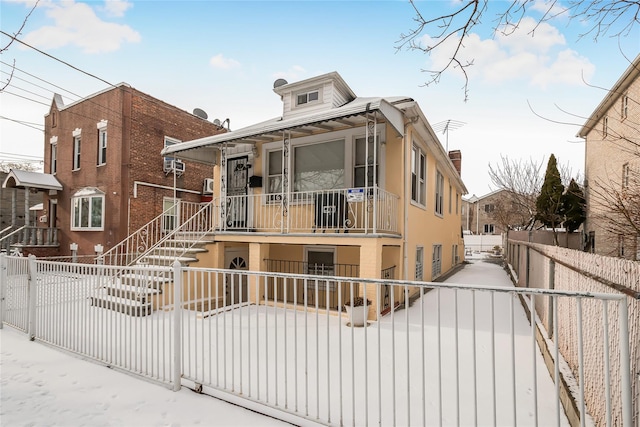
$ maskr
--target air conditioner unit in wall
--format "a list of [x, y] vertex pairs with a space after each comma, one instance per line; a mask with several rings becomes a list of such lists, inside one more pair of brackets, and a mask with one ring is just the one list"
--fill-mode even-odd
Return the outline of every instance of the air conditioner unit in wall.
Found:
[[213, 194], [214, 188], [214, 180], [211, 178], [206, 178], [204, 179], [203, 190], [203, 194]]
[[165, 158], [164, 163], [163, 169], [166, 174], [173, 173], [175, 172], [179, 176], [184, 173], [186, 168], [184, 163], [180, 160]]

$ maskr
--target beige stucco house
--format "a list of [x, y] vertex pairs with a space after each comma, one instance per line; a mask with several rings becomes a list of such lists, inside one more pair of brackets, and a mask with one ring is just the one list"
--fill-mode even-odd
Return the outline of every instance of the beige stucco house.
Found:
[[588, 237], [587, 245], [590, 250], [596, 253], [633, 259], [640, 259], [640, 119], [640, 55], [638, 55], [619, 79], [608, 92], [580, 130], [577, 136], [585, 139], [585, 191], [587, 206], [587, 218], [583, 227]]
[[[165, 148], [161, 155], [209, 164], [212, 168], [213, 230], [206, 252], [198, 255], [197, 267], [242, 268], [256, 271], [332, 275], [365, 278], [389, 278], [426, 281], [436, 279], [463, 261], [463, 244], [461, 229], [461, 196], [467, 192], [460, 176], [460, 152], [455, 153], [456, 168], [443, 148], [418, 104], [409, 97], [358, 97], [337, 72], [332, 72], [298, 82], [275, 81], [273, 92], [282, 99], [283, 108], [277, 118], [226, 133], [185, 142]], [[338, 301], [347, 301], [350, 290], [330, 282], [320, 290], [319, 305], [338, 310]], [[372, 289], [367, 295], [379, 312], [389, 308], [389, 296], [383, 292], [378, 302]], [[294, 292], [290, 289], [286, 300], [293, 298]], [[278, 298], [285, 298], [281, 289]]]

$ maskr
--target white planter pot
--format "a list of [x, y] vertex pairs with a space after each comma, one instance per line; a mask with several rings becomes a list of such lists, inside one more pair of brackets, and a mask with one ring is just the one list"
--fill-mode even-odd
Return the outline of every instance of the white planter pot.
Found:
[[349, 315], [350, 324], [353, 326], [364, 326], [367, 320], [369, 308], [369, 305], [360, 306], [352, 307], [349, 305], [345, 305], [345, 309]]

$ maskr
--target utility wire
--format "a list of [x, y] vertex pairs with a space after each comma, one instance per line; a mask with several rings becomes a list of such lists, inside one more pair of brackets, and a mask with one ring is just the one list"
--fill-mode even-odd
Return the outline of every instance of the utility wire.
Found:
[[49, 106], [49, 104], [38, 101], [21, 95], [16, 94], [5, 89], [1, 92], [4, 93], [9, 94], [14, 96], [28, 100], [32, 102], [40, 104], [45, 106]]
[[22, 121], [5, 117], [0, 115], [0, 119], [2, 119], [14, 122], [40, 131], [44, 132], [44, 129], [42, 129], [35, 126], [42, 126], [44, 125], [28, 122]]
[[[6, 63], [0, 60], [0, 64], [2, 64], [11, 67], [15, 70], [19, 71], [25, 74], [38, 80], [54, 87], [70, 94], [78, 98], [79, 100], [82, 96], [74, 93], [57, 85], [53, 83], [43, 79], [35, 75], [29, 73], [19, 68]], [[51, 89], [38, 85], [25, 79], [19, 77], [14, 74], [12, 78], [18, 79], [28, 83], [32, 85], [48, 91], [54, 93]], [[8, 75], [12, 74], [5, 71], [0, 70], [0, 72]]]
[[115, 88], [115, 85], [97, 76], [74, 66], [69, 63], [47, 53], [18, 39], [18, 38], [9, 34], [4, 31], [0, 30], [0, 33], [23, 45], [28, 47], [48, 57], [69, 67], [86, 75], [94, 78], [105, 83], [110, 86]]

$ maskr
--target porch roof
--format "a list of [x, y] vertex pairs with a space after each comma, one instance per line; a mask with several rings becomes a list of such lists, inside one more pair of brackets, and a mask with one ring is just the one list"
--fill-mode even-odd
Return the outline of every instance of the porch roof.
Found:
[[163, 156], [170, 155], [183, 159], [209, 164], [215, 163], [217, 146], [224, 144], [249, 144], [253, 145], [259, 142], [269, 142], [281, 140], [283, 131], [289, 131], [294, 134], [305, 135], [324, 132], [328, 132], [346, 127], [364, 126], [366, 114], [376, 112], [383, 116], [384, 120], [392, 126], [400, 136], [404, 136], [404, 127], [403, 112], [393, 105], [413, 100], [406, 97], [392, 97], [390, 98], [358, 98], [342, 106], [324, 111], [316, 112], [284, 119], [280, 117], [237, 130], [172, 145], [163, 149], [161, 153]]
[[59, 181], [53, 175], [39, 172], [35, 172], [11, 169], [9, 173], [2, 184], [2, 188], [19, 188], [28, 189], [33, 188], [37, 190], [54, 190], [61, 191], [63, 188]]

